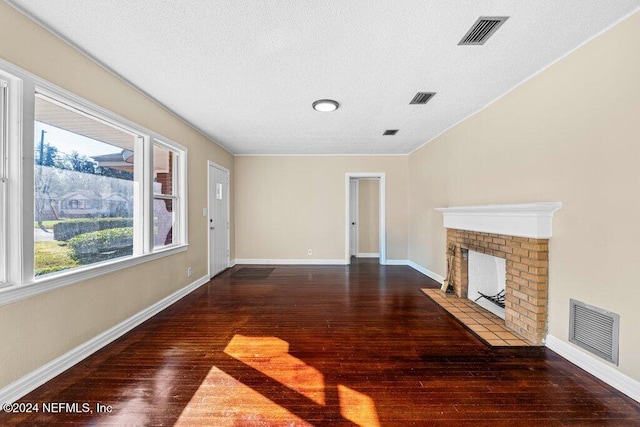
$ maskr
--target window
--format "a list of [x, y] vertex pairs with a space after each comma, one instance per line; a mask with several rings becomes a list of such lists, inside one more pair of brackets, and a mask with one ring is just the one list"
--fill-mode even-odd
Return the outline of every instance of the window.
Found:
[[2, 79], [0, 74], [0, 284], [6, 282], [6, 263], [7, 259], [6, 242], [6, 228], [7, 224], [6, 205], [7, 167], [8, 128], [8, 118], [9, 98], [8, 94], [9, 88], [8, 82]]
[[0, 189], [0, 304], [7, 304], [51, 289], [187, 250], [186, 148], [158, 134], [50, 84], [0, 59]]
[[35, 97], [34, 156], [34, 275], [39, 276], [134, 254], [134, 235], [139, 224], [133, 224], [140, 205], [135, 195], [136, 173], [141, 167], [140, 161], [136, 161], [133, 154], [137, 145], [142, 145], [143, 136], [50, 97], [37, 93]]
[[177, 220], [180, 216], [178, 211], [180, 206], [179, 197], [179, 192], [177, 168], [179, 164], [179, 153], [160, 142], [156, 141], [153, 146], [153, 188], [154, 248], [170, 245], [174, 243], [174, 232], [176, 236], [180, 236], [179, 223]]

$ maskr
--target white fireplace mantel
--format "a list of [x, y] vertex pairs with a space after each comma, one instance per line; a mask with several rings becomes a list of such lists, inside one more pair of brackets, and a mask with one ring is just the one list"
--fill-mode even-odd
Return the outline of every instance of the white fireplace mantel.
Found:
[[436, 210], [442, 212], [444, 217], [444, 227], [448, 228], [532, 238], [548, 239], [552, 237], [552, 222], [553, 214], [562, 207], [562, 202], [542, 202], [538, 203], [468, 206], [436, 208]]

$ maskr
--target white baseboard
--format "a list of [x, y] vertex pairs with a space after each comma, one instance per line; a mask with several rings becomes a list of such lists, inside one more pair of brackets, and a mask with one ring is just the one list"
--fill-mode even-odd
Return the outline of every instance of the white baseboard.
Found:
[[570, 362], [576, 365], [592, 375], [598, 378], [636, 401], [640, 402], [640, 382], [628, 376], [608, 365], [606, 362], [600, 361], [574, 346], [551, 335], [546, 335], [546, 346]]
[[379, 258], [379, 253], [358, 253], [357, 256], [359, 258]]
[[243, 264], [262, 264], [285, 265], [347, 265], [347, 262], [343, 259], [236, 259], [235, 261], [236, 265]]
[[95, 352], [123, 335], [209, 281], [209, 277], [204, 276], [125, 320], [57, 358], [49, 362], [1, 389], [0, 390], [0, 404], [16, 401], [25, 395], [81, 361]]
[[408, 261], [407, 265], [422, 273], [441, 284], [443, 283], [445, 279], [444, 277], [421, 266], [412, 261]]
[[387, 259], [385, 265], [395, 265], [408, 266], [408, 260], [393, 260]]
[[232, 259], [234, 260], [231, 260], [229, 264], [229, 268], [233, 267], [237, 264], [236, 259]]
[[411, 261], [407, 260], [387, 260], [385, 265], [404, 265], [409, 266], [432, 279], [442, 284], [445, 278]]

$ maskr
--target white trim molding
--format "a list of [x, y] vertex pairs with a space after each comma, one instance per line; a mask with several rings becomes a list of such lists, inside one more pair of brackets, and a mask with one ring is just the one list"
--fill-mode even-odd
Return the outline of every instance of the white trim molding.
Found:
[[467, 206], [436, 208], [436, 210], [443, 213], [444, 221], [444, 227], [448, 228], [532, 238], [548, 239], [552, 237], [552, 222], [553, 214], [562, 207], [562, 202], [543, 202], [537, 203]]
[[444, 282], [445, 278], [442, 276], [430, 270], [419, 265], [412, 261], [408, 261], [406, 265], [407, 265], [441, 284]]
[[359, 258], [377, 258], [379, 257], [379, 253], [358, 253], [357, 256]]
[[159, 301], [91, 339], [6, 386], [0, 390], [0, 404], [15, 402], [25, 395], [78, 363], [123, 335], [209, 281], [209, 276], [203, 276], [190, 284]]
[[387, 259], [385, 265], [402, 266], [408, 266], [409, 261], [407, 260], [395, 260]]
[[408, 266], [430, 278], [441, 284], [443, 283], [444, 277], [428, 269], [423, 267], [412, 261], [408, 260], [387, 260], [386, 265], [395, 265]]
[[264, 265], [268, 264], [277, 265], [348, 265], [344, 259], [234, 259], [235, 265], [243, 265], [241, 264], [253, 265], [257, 264]]
[[576, 347], [552, 335], [546, 335], [546, 347], [552, 350], [565, 359], [635, 400], [640, 402], [640, 382], [626, 375], [610, 366], [606, 363], [596, 359], [588, 355]]

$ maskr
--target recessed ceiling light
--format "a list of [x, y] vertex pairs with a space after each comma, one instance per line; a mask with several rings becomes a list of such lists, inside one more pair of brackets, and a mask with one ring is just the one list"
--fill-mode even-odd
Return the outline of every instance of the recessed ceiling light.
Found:
[[325, 112], [329, 112], [334, 111], [339, 108], [339, 103], [333, 100], [325, 99], [315, 101], [312, 105], [313, 107], [316, 111]]
[[397, 129], [389, 129], [384, 131], [383, 135], [387, 136], [391, 136], [396, 135], [399, 130]]

